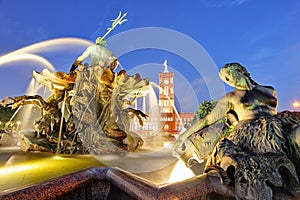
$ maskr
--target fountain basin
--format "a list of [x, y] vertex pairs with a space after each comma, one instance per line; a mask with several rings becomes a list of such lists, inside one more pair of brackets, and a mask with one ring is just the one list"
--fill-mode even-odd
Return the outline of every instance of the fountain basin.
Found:
[[[61, 157], [53, 159], [51, 154], [37, 153], [26, 153], [20, 152], [19, 157], [15, 151], [14, 154], [5, 164], [0, 171], [4, 168], [13, 169], [17, 166], [27, 166], [24, 164], [38, 164], [36, 169], [31, 167], [35, 165], [28, 165], [32, 168], [14, 172], [10, 175], [9, 173], [0, 175], [0, 199], [20, 199], [24, 200], [43, 199], [101, 199], [116, 200], [143, 199], [147, 200], [178, 199], [188, 200], [201, 199], [234, 199], [234, 192], [233, 188], [223, 185], [218, 177], [204, 174], [181, 181], [172, 183], [168, 181], [171, 173], [177, 161], [173, 162], [167, 166], [150, 172], [133, 173], [116, 167], [108, 167], [91, 156], [71, 156]], [[283, 191], [276, 191], [274, 199], [298, 199], [289, 195]], [[25, 180], [31, 178], [31, 182]], [[43, 165], [44, 161], [48, 165]]]
[[159, 185], [153, 184], [140, 176], [115, 168], [95, 167], [73, 173], [57, 178], [40, 183], [21, 189], [0, 194], [0, 199], [20, 199], [24, 200], [31, 199], [123, 199], [148, 199], [146, 200], [155, 199], [215, 199], [219, 197], [223, 199], [234, 199], [232, 190], [222, 185], [217, 177], [208, 176], [204, 175], [196, 177], [180, 182], [171, 184]]

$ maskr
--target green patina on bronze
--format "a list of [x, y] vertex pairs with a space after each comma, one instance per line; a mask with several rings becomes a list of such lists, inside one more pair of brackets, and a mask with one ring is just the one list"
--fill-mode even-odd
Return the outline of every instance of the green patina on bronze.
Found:
[[[212, 111], [203, 118], [200, 119], [191, 127], [178, 138], [173, 147], [173, 155], [184, 161], [188, 167], [192, 168], [199, 162], [206, 159], [206, 173], [218, 172], [225, 184], [234, 186], [236, 199], [273, 199], [273, 191], [277, 188], [282, 188], [296, 196], [299, 185], [300, 169], [300, 113], [287, 111], [277, 113], [277, 103], [276, 90], [270, 86], [261, 86], [251, 79], [249, 72], [243, 66], [238, 63], [229, 63], [222, 67], [219, 74], [221, 79], [231, 86], [235, 87], [234, 91], [228, 93], [222, 98], [218, 102]], [[227, 119], [223, 126], [217, 123], [219, 119]]]

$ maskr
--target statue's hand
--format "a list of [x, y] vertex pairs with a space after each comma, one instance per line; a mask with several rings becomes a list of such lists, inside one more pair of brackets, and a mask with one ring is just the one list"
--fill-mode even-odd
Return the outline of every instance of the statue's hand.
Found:
[[81, 61], [77, 60], [72, 64], [70, 71], [71, 72], [75, 70], [78, 66], [80, 63], [81, 65]]
[[143, 118], [146, 119], [149, 117], [148, 115], [139, 110], [136, 110], [132, 108], [127, 108], [127, 112], [130, 113], [131, 113], [137, 117], [139, 121], [140, 125], [143, 125]]
[[190, 129], [178, 137], [178, 138], [174, 144], [172, 151], [173, 155], [174, 156], [181, 160], [189, 167], [193, 165], [193, 160], [195, 160], [200, 163], [204, 160], [209, 156], [220, 139], [221, 139], [222, 135], [220, 131], [221, 130], [222, 130], [223, 125], [211, 125], [211, 126], [195, 132], [188, 132], [191, 131], [196, 130], [196, 126], [195, 129]]
[[193, 167], [195, 164], [203, 162], [203, 160], [199, 158], [198, 154], [198, 150], [194, 143], [193, 142], [189, 140], [185, 140], [185, 141], [179, 139], [179, 140], [176, 141], [173, 147], [172, 152], [173, 156], [180, 160], [189, 168]]
[[24, 104], [24, 102], [22, 99], [21, 101], [17, 101], [10, 105], [8, 106], [12, 108], [10, 109], [15, 109]]

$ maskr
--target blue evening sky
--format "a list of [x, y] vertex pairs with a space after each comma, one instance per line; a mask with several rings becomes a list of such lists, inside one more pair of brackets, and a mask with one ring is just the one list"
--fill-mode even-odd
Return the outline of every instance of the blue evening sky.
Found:
[[[216, 69], [229, 62], [239, 62], [247, 68], [254, 80], [263, 85], [271, 85], [276, 88], [279, 101], [278, 110], [292, 109], [290, 104], [295, 100], [300, 100], [300, 63], [300, 0], [271, 0], [193, 0], [189, 1], [159, 0], [144, 1], [132, 0], [89, 0], [85, 1], [73, 0], [0, 0], [0, 97], [24, 95], [31, 78], [32, 70], [41, 71], [44, 65], [33, 60], [19, 59], [18, 55], [9, 61], [4, 61], [4, 55], [24, 47], [48, 40], [73, 37], [93, 41], [99, 36], [103, 35], [111, 24], [110, 20], [115, 18], [120, 11], [127, 12], [128, 21], [114, 29], [107, 38], [107, 45], [118, 56], [123, 68], [131, 73], [141, 73], [142, 77], [148, 77], [156, 83], [159, 71], [163, 71], [162, 63], [167, 59], [171, 71], [175, 72], [176, 79], [175, 88], [177, 104], [181, 106], [183, 111], [194, 111], [203, 100], [221, 97], [225, 93], [219, 92], [215, 95], [209, 90], [219, 90], [212, 87], [218, 80], [207, 78], [202, 71]], [[54, 65], [57, 71], [63, 71], [67, 72], [75, 59], [85, 49], [84, 45], [73, 46], [69, 44], [57, 44], [56, 47], [45, 46], [29, 53], [41, 56]], [[189, 57], [190, 55], [199, 60], [199, 66], [194, 66]], [[201, 54], [200, 49], [189, 44], [195, 44], [212, 59], [206, 62], [207, 56]], [[126, 34], [121, 34], [136, 29], [142, 32], [133, 32], [128, 39]], [[226, 86], [226, 92], [234, 89]], [[146, 42], [137, 44], [139, 39]], [[195, 96], [197, 100], [189, 103]], [[156, 30], [161, 37], [155, 35]]]

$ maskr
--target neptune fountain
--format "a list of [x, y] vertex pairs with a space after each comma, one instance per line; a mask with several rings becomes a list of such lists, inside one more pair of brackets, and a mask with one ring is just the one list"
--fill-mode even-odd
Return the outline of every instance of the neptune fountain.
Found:
[[[171, 150], [167, 152], [171, 159], [170, 165], [162, 167], [155, 172], [133, 174], [122, 169], [122, 165], [118, 168], [104, 166], [86, 169], [17, 190], [0, 194], [0, 198], [6, 199], [19, 198], [30, 199], [34, 198], [45, 199], [67, 198], [78, 199], [229, 199], [296, 199], [300, 194], [300, 113], [287, 111], [277, 112], [277, 102], [276, 91], [273, 87], [260, 85], [253, 80], [246, 68], [238, 63], [228, 63], [221, 68], [219, 75], [222, 80], [236, 89], [219, 100], [215, 108], [205, 117], [200, 119], [176, 138]], [[33, 76], [34, 80], [49, 89], [51, 95], [46, 98], [39, 95], [25, 95], [5, 98], [1, 104], [15, 108], [19, 108], [24, 105], [33, 105], [41, 109], [41, 116], [33, 122], [33, 131], [20, 131], [18, 135], [21, 149], [27, 152], [39, 152], [56, 153], [56, 155], [92, 154], [96, 156], [117, 155], [119, 160], [132, 152], [141, 152], [144, 144], [143, 138], [129, 128], [131, 119], [137, 118], [141, 126], [148, 115], [140, 110], [131, 108], [137, 99], [147, 94], [151, 85], [148, 78], [143, 78], [138, 74], [129, 75], [125, 70], [115, 71], [118, 64], [118, 59], [111, 50], [106, 47], [105, 37], [116, 26], [126, 21], [125, 16], [120, 13], [104, 36], [97, 38], [95, 44], [90, 45], [74, 62], [68, 72], [54, 72], [44, 69], [40, 72], [34, 71]], [[189, 169], [194, 172], [193, 178], [187, 178], [178, 182], [165, 182], [154, 184], [151, 178], [165, 176], [170, 173], [169, 168], [175, 160], [185, 163], [185, 169]], [[146, 159], [137, 166], [148, 167]], [[91, 56], [91, 64], [83, 63], [85, 59]], [[134, 159], [142, 158], [132, 154], [130, 158], [134, 164]], [[151, 154], [152, 161], [161, 157]], [[43, 195], [40, 191], [47, 191]]]

